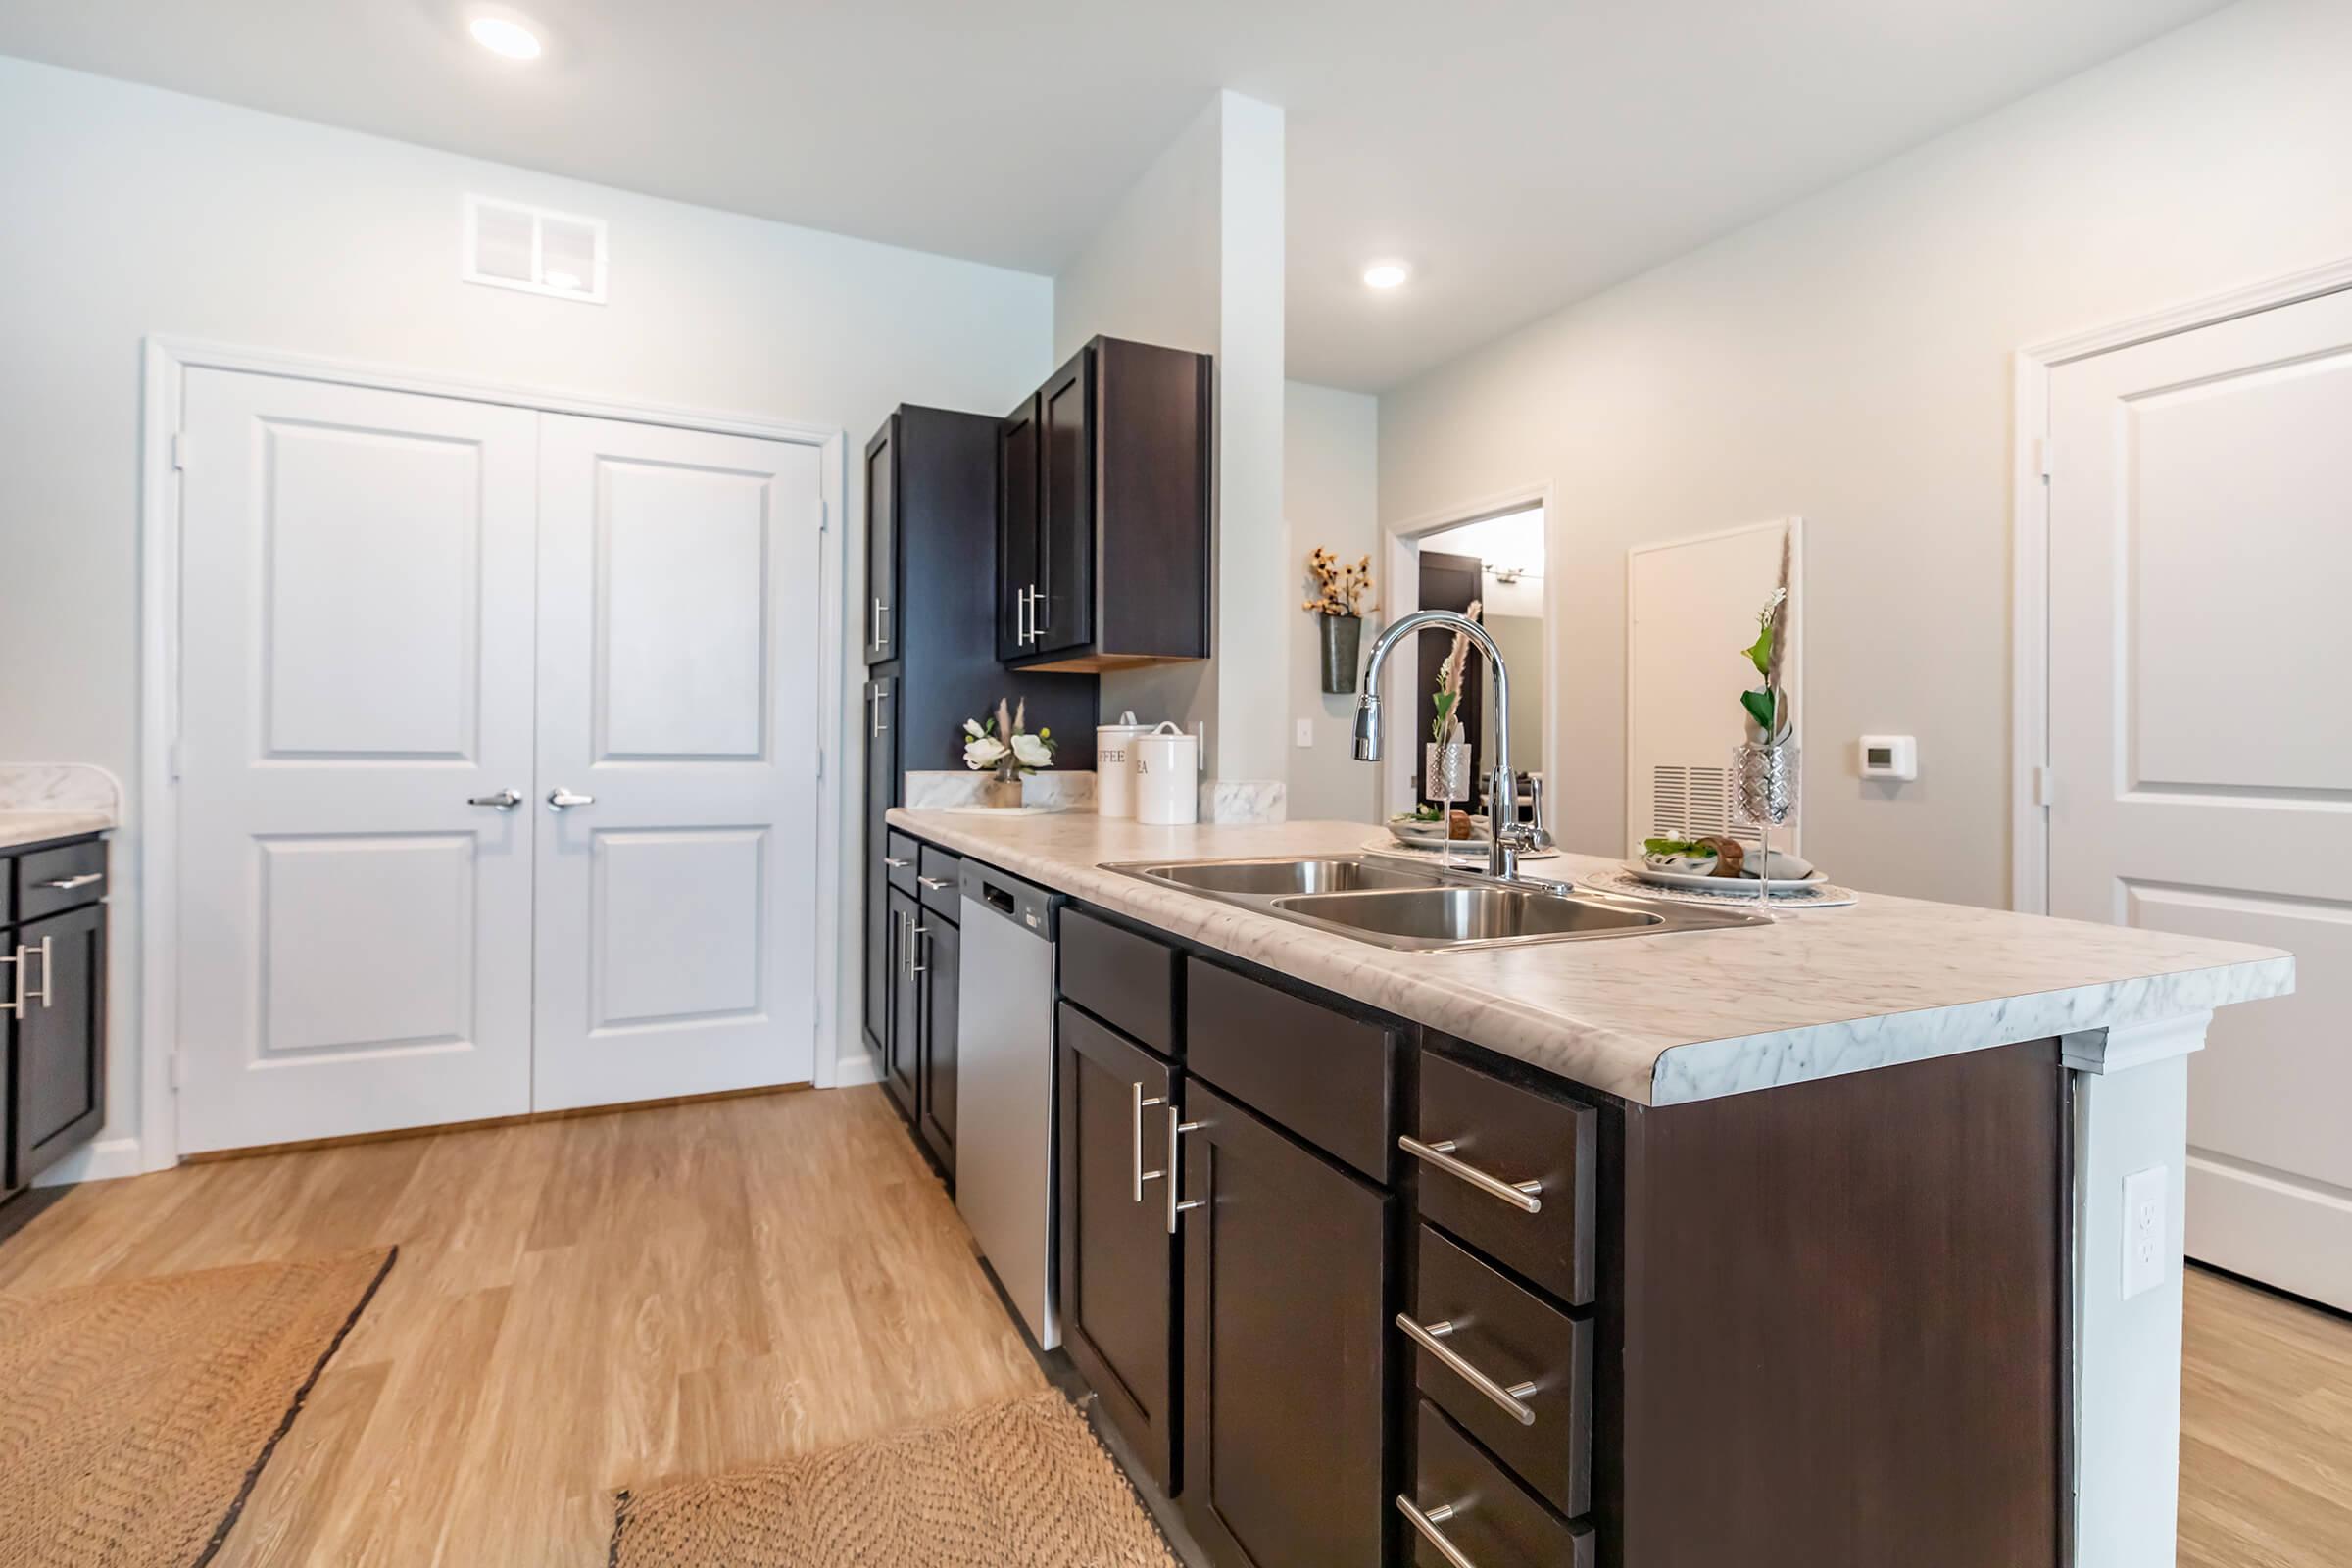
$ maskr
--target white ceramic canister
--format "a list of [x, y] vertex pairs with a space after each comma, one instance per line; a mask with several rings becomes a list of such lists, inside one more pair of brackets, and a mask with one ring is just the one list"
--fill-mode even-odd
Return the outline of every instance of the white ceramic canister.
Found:
[[1199, 803], [1199, 739], [1168, 720], [1150, 731], [1136, 736], [1131, 748], [1135, 759], [1135, 817], [1144, 824], [1180, 825], [1197, 823]]
[[1097, 725], [1096, 809], [1102, 817], [1132, 817], [1136, 814], [1135, 790], [1134, 741], [1144, 729], [1132, 710], [1126, 710], [1117, 723]]

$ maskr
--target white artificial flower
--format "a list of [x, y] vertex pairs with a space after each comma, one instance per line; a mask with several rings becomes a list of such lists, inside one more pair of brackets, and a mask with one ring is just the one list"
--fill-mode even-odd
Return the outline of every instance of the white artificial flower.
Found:
[[1053, 756], [1051, 747], [1039, 736], [1025, 733], [1017, 733], [1012, 737], [1011, 748], [1021, 765], [1031, 768], [1047, 767], [1051, 764]]
[[977, 720], [967, 718], [963, 725], [963, 732], [975, 738], [982, 737], [985, 732]]
[[984, 770], [994, 766], [1006, 753], [1007, 748], [1000, 739], [988, 736], [980, 736], [969, 741], [964, 748], [963, 755], [968, 769]]

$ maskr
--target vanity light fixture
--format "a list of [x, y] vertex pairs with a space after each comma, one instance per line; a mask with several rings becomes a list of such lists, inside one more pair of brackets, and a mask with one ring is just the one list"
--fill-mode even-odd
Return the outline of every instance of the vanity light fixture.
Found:
[[483, 14], [474, 18], [468, 24], [469, 33], [481, 46], [504, 58], [520, 62], [534, 60], [542, 53], [542, 43], [537, 34], [521, 23], [509, 17]]
[[1362, 275], [1365, 285], [1376, 290], [1388, 290], [1400, 286], [1410, 276], [1410, 269], [1406, 264], [1396, 261], [1382, 261], [1369, 265]]

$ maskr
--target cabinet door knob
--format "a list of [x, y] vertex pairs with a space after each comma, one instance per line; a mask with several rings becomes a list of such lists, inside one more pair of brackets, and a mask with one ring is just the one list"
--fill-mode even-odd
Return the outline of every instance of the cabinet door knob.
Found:
[[1539, 1181], [1509, 1182], [1455, 1157], [1457, 1144], [1449, 1139], [1427, 1144], [1410, 1136], [1399, 1136], [1398, 1147], [1418, 1158], [1529, 1214], [1540, 1213], [1542, 1185]]
[[1396, 1497], [1396, 1505], [1419, 1533], [1440, 1554], [1451, 1568], [1477, 1568], [1476, 1564], [1438, 1528], [1462, 1511], [1453, 1504], [1442, 1505], [1425, 1512], [1406, 1496], [1400, 1494]]
[[1401, 1311], [1395, 1316], [1396, 1325], [1420, 1347], [1524, 1426], [1534, 1426], [1538, 1413], [1524, 1401], [1539, 1391], [1539, 1384], [1524, 1381], [1505, 1387], [1444, 1343], [1458, 1327], [1450, 1319], [1425, 1326]]

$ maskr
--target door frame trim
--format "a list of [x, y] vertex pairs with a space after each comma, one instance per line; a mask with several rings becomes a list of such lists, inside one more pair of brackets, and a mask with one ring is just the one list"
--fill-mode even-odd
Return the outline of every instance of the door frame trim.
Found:
[[2048, 913], [2049, 811], [2039, 799], [2038, 777], [2049, 764], [2049, 698], [2050, 533], [2049, 481], [2044, 459], [2050, 428], [2052, 371], [2067, 364], [2352, 288], [2352, 257], [2015, 350], [2013, 359], [2012, 494], [2010, 907], [2026, 913]]
[[177, 1092], [172, 1082], [178, 1002], [178, 842], [173, 755], [178, 732], [181, 484], [175, 459], [187, 370], [220, 369], [785, 442], [817, 450], [821, 504], [819, 553], [820, 732], [828, 737], [817, 799], [814, 1087], [834, 1087], [857, 1032], [843, 1035], [840, 931], [852, 916], [842, 908], [840, 826], [848, 778], [844, 650], [847, 443], [843, 429], [814, 423], [656, 403], [594, 398], [529, 386], [332, 358], [222, 344], [172, 334], [149, 334], [142, 344], [139, 558], [141, 566], [138, 796], [124, 816], [122, 851], [132, 865], [139, 921], [139, 990], [134, 1022], [138, 1092], [136, 1170], [169, 1169], [178, 1162]]

